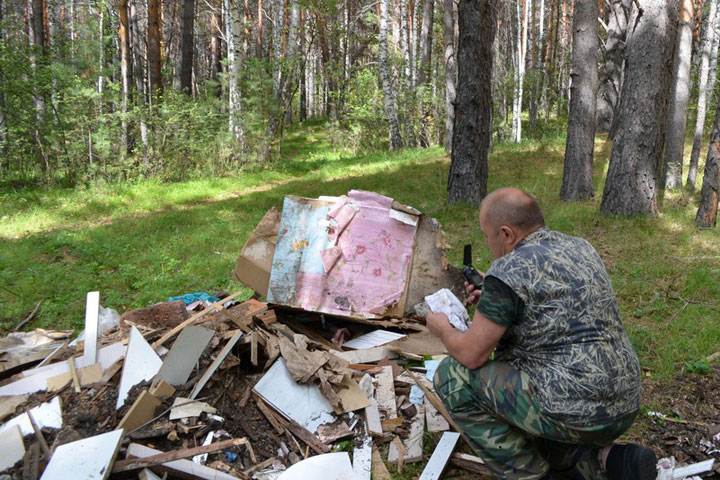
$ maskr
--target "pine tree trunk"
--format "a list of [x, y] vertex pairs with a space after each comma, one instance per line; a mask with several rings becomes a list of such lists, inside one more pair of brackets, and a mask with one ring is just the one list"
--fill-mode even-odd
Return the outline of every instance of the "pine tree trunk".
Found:
[[718, 196], [720, 192], [720, 104], [716, 109], [715, 121], [710, 140], [700, 195], [700, 203], [696, 218], [696, 224], [702, 228], [716, 228], [718, 205]]
[[529, 113], [529, 125], [530, 135], [534, 137], [536, 128], [538, 109], [541, 99], [544, 83], [543, 55], [544, 47], [544, 27], [545, 5], [545, 0], [539, 0], [540, 4], [539, 7], [538, 30], [537, 36], [535, 39], [535, 54], [532, 59], [534, 64], [533, 69], [535, 73], [534, 78], [532, 95], [530, 100]]
[[430, 75], [430, 65], [432, 45], [432, 34], [434, 19], [434, 0], [424, 0], [422, 24], [421, 28], [422, 46], [422, 50], [420, 58], [418, 78], [417, 86], [421, 86], [427, 83]]
[[664, 187], [668, 189], [676, 189], [682, 187], [682, 179], [683, 157], [688, 100], [690, 91], [690, 72], [692, 41], [693, 0], [682, 0], [675, 50], [675, 56], [673, 68], [673, 79], [668, 109], [664, 163], [664, 174], [661, 178]]
[[596, 115], [596, 128], [598, 133], [605, 133], [610, 131], [619, 102], [622, 85], [622, 74], [624, 66], [624, 57], [627, 28], [627, 21], [630, 11], [632, 0], [613, 0], [608, 15], [608, 22], [606, 28], [606, 34], [607, 38], [604, 45], [605, 58], [599, 72], [599, 78], [598, 97]]
[[182, 22], [181, 55], [180, 89], [188, 95], [193, 95], [192, 76], [192, 72], [194, 52], [194, 0], [183, 0]]
[[629, 22], [632, 28], [628, 33], [626, 68], [620, 103], [617, 133], [612, 147], [611, 156], [601, 207], [602, 215], [628, 215], [641, 214], [658, 215], [659, 178], [661, 171], [667, 109], [667, 100], [669, 95], [677, 9], [677, 0], [638, 0], [640, 10], [635, 8]]
[[388, 0], [380, 0], [380, 20], [378, 65], [384, 100], [384, 106], [387, 119], [389, 125], [390, 147], [392, 149], [402, 148], [403, 144], [399, 129], [397, 114], [397, 110], [390, 77], [388, 61]]
[[454, 39], [455, 25], [456, 21], [453, 10], [454, 0], [444, 0], [444, 48], [446, 95], [446, 111], [445, 134], [445, 151], [449, 153], [452, 149], [453, 126], [455, 119], [456, 80], [457, 70], [455, 54], [455, 44]]
[[598, 5], [596, 0], [575, 0], [575, 9], [573, 21], [573, 39], [571, 56], [572, 80], [569, 117], [564, 164], [563, 181], [560, 193], [562, 199], [571, 201], [591, 198], [594, 194], [593, 181], [593, 167], [595, 124], [595, 113], [597, 94], [597, 62], [598, 40], [597, 29]]
[[492, 121], [492, 96], [491, 92], [492, 72], [492, 47], [497, 27], [497, 12], [499, 5], [498, 0], [460, 0], [458, 11], [459, 34], [458, 47], [458, 81], [456, 111], [453, 140], [452, 158], [448, 181], [448, 203], [466, 203], [478, 205], [487, 194], [487, 164]]
[[161, 62], [160, 37], [160, 28], [159, 5], [160, 0], [148, 0], [148, 6], [147, 10], [148, 18], [147, 35], [148, 55], [147, 59], [150, 77], [150, 92], [151, 104], [155, 104], [159, 102], [163, 87], [162, 85]]
[[708, 83], [710, 58], [715, 30], [712, 26], [717, 13], [717, 0], [710, 0], [710, 10], [708, 16], [703, 42], [699, 86], [697, 112], [693, 144], [690, 163], [687, 180], [687, 187], [691, 189], [695, 188], [701, 145], [706, 113], [708, 93]]
[[122, 94], [121, 108], [122, 118], [123, 141], [126, 153], [131, 155], [134, 144], [127, 118], [126, 118], [129, 108], [132, 103], [132, 56], [130, 47], [128, 5], [128, 0], [118, 0], [118, 14], [119, 18], [118, 31], [121, 61], [121, 72]]
[[[211, 25], [210, 54], [210, 79], [216, 82], [218, 82], [221, 69], [222, 52], [221, 45], [221, 40], [223, 28], [222, 25], [222, 0], [219, 1], [211, 11], [211, 17], [210, 21]], [[221, 93], [221, 90], [217, 85], [214, 89], [216, 97], [220, 97]]]

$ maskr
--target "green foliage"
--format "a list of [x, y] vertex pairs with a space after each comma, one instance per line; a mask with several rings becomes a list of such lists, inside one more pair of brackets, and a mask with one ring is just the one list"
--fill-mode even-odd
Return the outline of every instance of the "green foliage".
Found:
[[683, 369], [686, 373], [694, 373], [702, 375], [708, 375], [711, 371], [710, 365], [708, 359], [705, 357], [701, 359], [690, 360], [685, 362]]

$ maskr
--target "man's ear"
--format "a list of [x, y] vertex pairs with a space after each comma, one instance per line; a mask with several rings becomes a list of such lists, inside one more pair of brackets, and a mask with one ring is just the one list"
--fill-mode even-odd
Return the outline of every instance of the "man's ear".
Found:
[[514, 241], [516, 236], [515, 231], [508, 226], [504, 225], [500, 227], [500, 232], [505, 242], [506, 243]]

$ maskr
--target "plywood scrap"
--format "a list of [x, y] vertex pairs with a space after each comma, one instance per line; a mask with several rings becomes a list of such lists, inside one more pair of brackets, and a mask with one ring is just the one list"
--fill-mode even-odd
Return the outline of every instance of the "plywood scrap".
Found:
[[352, 379], [350, 375], [346, 375], [341, 384], [342, 388], [337, 394], [340, 400], [340, 408], [336, 408], [336, 413], [345, 413], [362, 409], [370, 406], [370, 401], [366, 395], [365, 395], [356, 381]]
[[349, 478], [353, 475], [353, 470], [348, 452], [336, 452], [311, 457], [294, 464], [279, 476], [277, 480], [305, 480], [309, 479], [318, 480], [336, 480], [342, 478]]
[[63, 480], [68, 478], [68, 472], [72, 472], [73, 478], [94, 479], [106, 479], [111, 471], [111, 467], [118, 450], [123, 433], [122, 428], [103, 434], [68, 443], [57, 447], [40, 480]]
[[163, 480], [151, 470], [147, 468], [144, 469], [138, 473], [139, 480]]
[[74, 358], [71, 357], [67, 362], [69, 367], [70, 375], [73, 385], [75, 393], [80, 393], [81, 389], [79, 377], [76, 366], [75, 365]]
[[[79, 386], [86, 386], [92, 383], [102, 382], [102, 369], [100, 363], [96, 363], [76, 370], [77, 373]], [[55, 391], [61, 389], [73, 379], [71, 372], [67, 372], [47, 379], [47, 391]]]
[[[189, 460], [182, 459], [178, 460], [170, 461], [161, 464], [163, 469], [181, 475], [207, 480], [237, 480], [237, 478], [218, 470], [205, 466], [197, 464]], [[136, 443], [132, 443], [128, 446], [127, 453], [127, 457], [132, 457], [143, 458], [165, 453]]]
[[[409, 436], [403, 443], [405, 451], [404, 460], [405, 463], [412, 463], [422, 461], [423, 431], [424, 433], [424, 412], [419, 412], [413, 419], [411, 423]], [[393, 447], [394, 443], [389, 446], [388, 463], [398, 463], [399, 459], [399, 454], [397, 446]]]
[[149, 390], [149, 393], [155, 397], [161, 400], [166, 399], [170, 397], [175, 393], [176, 389], [166, 381], [164, 379], [160, 379], [152, 385]]
[[315, 384], [298, 384], [291, 376], [284, 358], [279, 358], [255, 386], [254, 390], [270, 405], [284, 415], [312, 433], [316, 432], [318, 426], [325, 423], [331, 423], [335, 419], [333, 407]]
[[397, 418], [397, 408], [394, 387], [394, 379], [391, 366], [382, 367], [382, 371], [376, 375], [377, 384], [376, 395], [379, 410], [384, 414], [386, 419]]
[[[50, 401], [37, 406], [30, 410], [36, 423], [39, 428], [52, 428], [57, 429], [62, 427], [62, 417], [60, 397], [56, 396]], [[21, 433], [25, 436], [34, 433], [30, 420], [26, 412], [9, 420], [0, 427], [0, 432], [10, 428], [16, 425], [20, 427]]]
[[162, 404], [162, 402], [149, 393], [146, 389], [137, 398], [131, 407], [123, 417], [119, 423], [117, 428], [122, 428], [127, 432], [131, 432], [152, 419], [153, 419], [157, 410]]
[[377, 447], [373, 445], [372, 448], [372, 480], [391, 480], [391, 476], [383, 460]]
[[164, 379], [173, 386], [184, 384], [188, 379], [193, 370], [198, 359], [213, 336], [215, 332], [206, 328], [195, 326], [187, 326], [182, 332], [165, 358], [157, 374], [158, 378]]
[[711, 459], [685, 466], [675, 467], [672, 478], [675, 479], [680, 479], [691, 476], [696, 475], [707, 472], [712, 470], [714, 465], [714, 459]]
[[215, 408], [204, 402], [199, 401], [195, 401], [191, 399], [182, 397], [175, 397], [169, 419], [172, 420], [176, 420], [181, 418], [196, 417], [200, 416], [204, 412], [213, 414], [217, 411]]
[[25, 448], [21, 432], [19, 426], [16, 425], [0, 432], [0, 452], [3, 452], [0, 456], [0, 473], [16, 464], [18, 461], [22, 460], [25, 454]]
[[130, 337], [124, 365], [118, 389], [118, 395], [116, 403], [116, 410], [124, 405], [128, 394], [132, 387], [141, 382], [152, 379], [159, 371], [163, 362], [148, 343], [136, 327], [132, 326], [130, 333]]
[[227, 356], [243, 334], [242, 332], [237, 332], [227, 343], [215, 359], [195, 385], [189, 397], [191, 399], [195, 399], [207, 382]]
[[460, 453], [456, 453], [451, 456], [450, 462], [452, 465], [481, 475], [491, 476], [494, 474], [485, 465], [484, 461], [479, 457], [472, 455]]
[[0, 397], [0, 422], [6, 418], [14, 413], [19, 405], [21, 405], [27, 401], [29, 395], [16, 395], [18, 396]]
[[347, 423], [343, 421], [338, 424], [328, 425], [320, 425], [317, 432], [319, 440], [323, 443], [330, 444], [342, 439], [354, 436], [355, 434], [349, 427]]
[[439, 480], [450, 458], [460, 436], [457, 432], [445, 432], [438, 443], [430, 459], [426, 465], [420, 477], [420, 480]]
[[249, 444], [246, 438], [235, 438], [192, 448], [183, 449], [171, 452], [164, 452], [139, 458], [130, 458], [116, 461], [112, 469], [113, 473], [135, 470], [147, 467], [163, 464], [177, 460], [213, 452], [241, 445], [248, 446]]

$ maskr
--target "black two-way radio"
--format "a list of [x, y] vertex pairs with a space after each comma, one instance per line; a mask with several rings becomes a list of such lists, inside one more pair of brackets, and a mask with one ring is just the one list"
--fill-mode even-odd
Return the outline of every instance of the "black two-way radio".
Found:
[[471, 244], [464, 245], [464, 257], [463, 262], [464, 266], [461, 272], [465, 279], [469, 284], [473, 285], [475, 289], [481, 289], [483, 285], [483, 278], [480, 274], [472, 265], [472, 248]]

